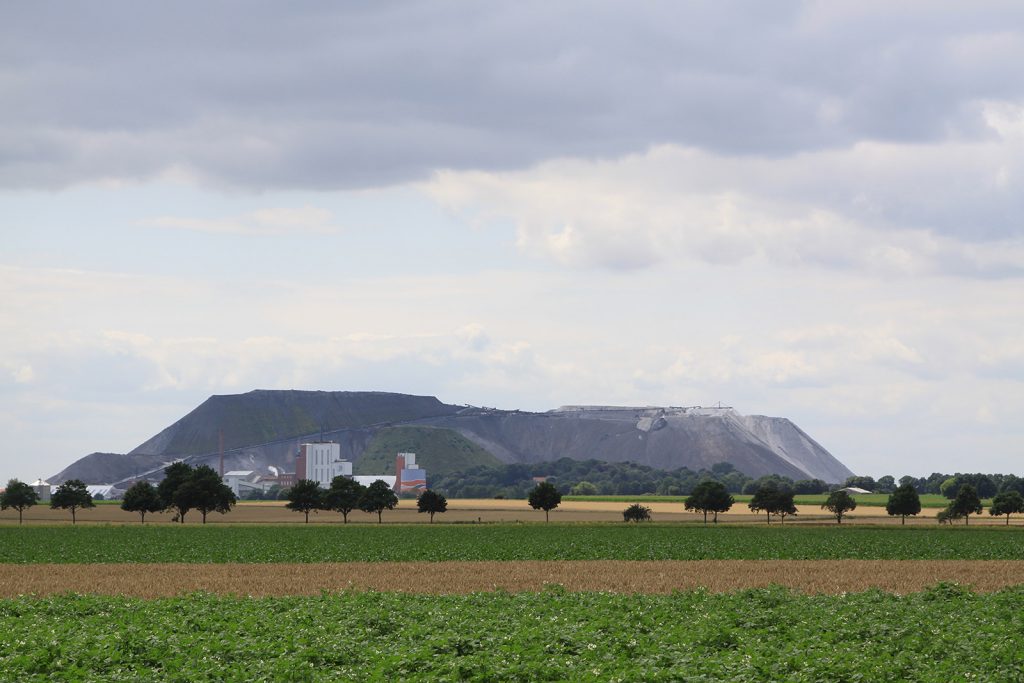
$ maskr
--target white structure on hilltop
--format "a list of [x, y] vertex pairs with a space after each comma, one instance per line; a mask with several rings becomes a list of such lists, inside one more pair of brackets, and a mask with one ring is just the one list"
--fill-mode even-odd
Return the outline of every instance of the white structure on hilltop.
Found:
[[340, 443], [332, 442], [314, 442], [301, 445], [296, 460], [296, 480], [307, 479], [315, 481], [324, 488], [328, 488], [335, 477], [340, 476], [352, 477], [352, 462], [341, 459]]

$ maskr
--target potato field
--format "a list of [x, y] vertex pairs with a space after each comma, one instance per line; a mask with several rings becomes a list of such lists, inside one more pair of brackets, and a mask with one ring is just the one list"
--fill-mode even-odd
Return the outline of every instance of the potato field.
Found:
[[91, 680], [100, 681], [326, 681], [337, 680], [512, 681], [543, 680], [656, 681], [1011, 681], [1020, 680], [1024, 659], [1021, 645], [1023, 589], [977, 595], [953, 585], [941, 585], [903, 597], [877, 591], [838, 595], [801, 595], [777, 587], [720, 594], [697, 590], [666, 595], [626, 595], [553, 589], [536, 592], [436, 596], [373, 592], [348, 592], [307, 597], [242, 598], [197, 594], [153, 600], [74, 595], [0, 600], [0, 679], [7, 681]]
[[1024, 680], [1024, 531], [1016, 526], [730, 525], [572, 523], [322, 525], [286, 524], [0, 525], [0, 681], [272, 681], [385, 680], [860, 681]]

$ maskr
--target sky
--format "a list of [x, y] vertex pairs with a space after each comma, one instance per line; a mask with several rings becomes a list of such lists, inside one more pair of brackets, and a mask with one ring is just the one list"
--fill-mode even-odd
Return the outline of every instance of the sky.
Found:
[[855, 472], [872, 476], [964, 471], [1024, 473], [1024, 9], [1020, 2], [512, 2], [46, 2], [0, 4], [0, 479], [48, 477], [89, 452], [127, 452], [211, 396], [261, 389], [374, 390], [433, 395], [447, 402], [541, 411], [567, 404], [730, 405], [742, 413], [788, 416]]

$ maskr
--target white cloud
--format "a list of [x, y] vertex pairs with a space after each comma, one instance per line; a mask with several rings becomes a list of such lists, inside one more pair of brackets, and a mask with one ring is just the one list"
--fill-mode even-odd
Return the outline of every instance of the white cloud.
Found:
[[142, 225], [159, 228], [246, 235], [282, 235], [298, 233], [331, 234], [339, 232], [340, 228], [333, 223], [333, 217], [330, 211], [310, 206], [297, 208], [264, 208], [236, 216], [218, 219], [191, 218], [168, 216], [157, 217], [142, 221]]
[[[566, 265], [630, 269], [698, 260], [718, 265], [759, 259], [790, 267], [853, 268], [885, 276], [942, 273], [974, 277], [1024, 276], [1024, 165], [1024, 142], [1001, 138], [999, 142], [922, 146], [867, 144], [773, 160], [722, 156], [693, 149], [665, 146], [613, 161], [562, 160], [547, 162], [529, 170], [499, 173], [443, 171], [420, 187], [440, 204], [474, 224], [513, 222], [521, 251]], [[947, 212], [965, 221], [954, 225]]]

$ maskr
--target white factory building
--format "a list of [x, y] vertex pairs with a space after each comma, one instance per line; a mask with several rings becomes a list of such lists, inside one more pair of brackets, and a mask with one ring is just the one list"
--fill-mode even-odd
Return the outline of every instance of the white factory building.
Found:
[[301, 444], [296, 460], [296, 480], [307, 479], [318, 482], [322, 488], [329, 488], [332, 480], [338, 476], [344, 476], [351, 477], [353, 473], [352, 463], [341, 458], [340, 444], [333, 442], [316, 442]]

